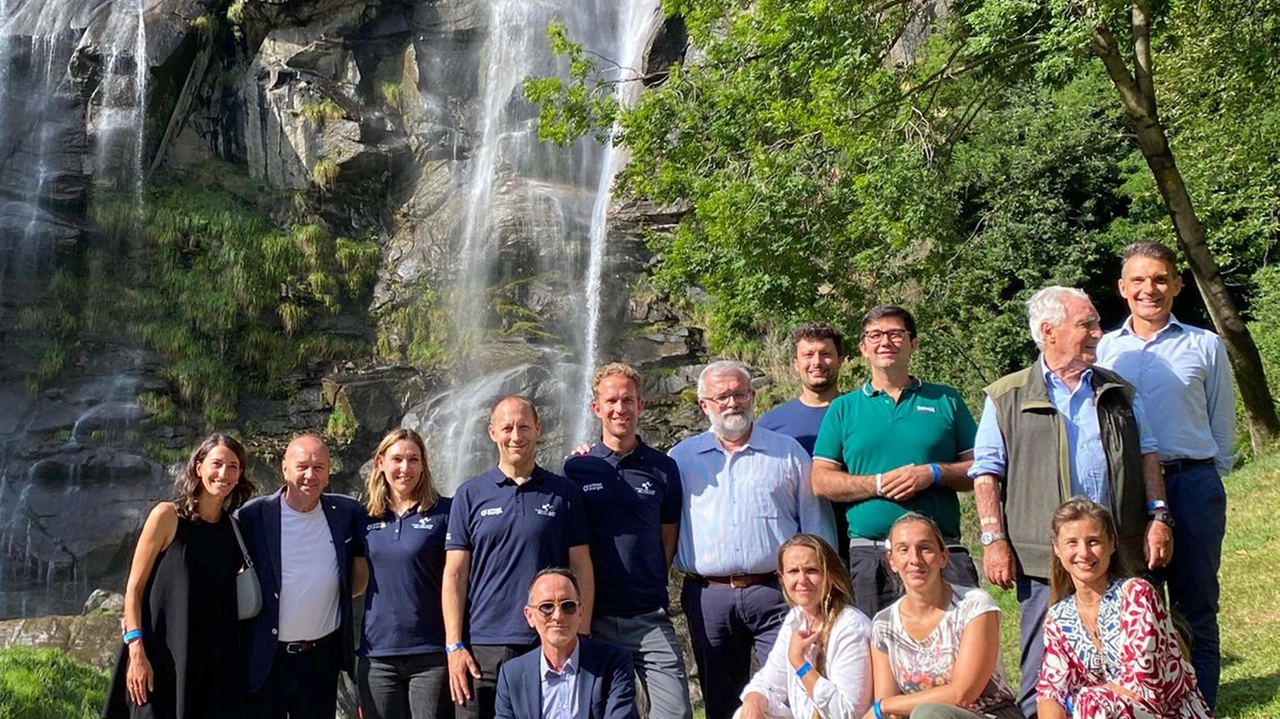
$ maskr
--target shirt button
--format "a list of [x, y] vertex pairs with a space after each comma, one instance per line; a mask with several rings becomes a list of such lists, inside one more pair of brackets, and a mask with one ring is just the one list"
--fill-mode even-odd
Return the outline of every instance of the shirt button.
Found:
[[276, 628], [272, 628], [270, 632], [274, 635], [278, 635], [278, 631]]
[[278, 592], [273, 594], [274, 598], [278, 600], [279, 599], [279, 595]]

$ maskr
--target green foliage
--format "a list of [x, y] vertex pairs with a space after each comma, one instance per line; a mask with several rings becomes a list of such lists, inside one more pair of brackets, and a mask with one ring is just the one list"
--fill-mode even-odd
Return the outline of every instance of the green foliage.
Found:
[[192, 22], [192, 26], [200, 32], [203, 37], [208, 38], [212, 38], [216, 33], [218, 29], [218, 21], [215, 15], [205, 13], [195, 18]]
[[590, 132], [604, 142], [619, 108], [611, 86], [606, 83], [589, 82], [596, 74], [596, 64], [585, 55], [581, 45], [569, 39], [566, 26], [560, 22], [552, 22], [548, 28], [547, 35], [552, 52], [567, 59], [568, 64], [567, 81], [558, 76], [532, 77], [525, 80], [522, 92], [529, 101], [540, 105], [539, 140], [565, 145]]
[[358, 423], [345, 399], [340, 399], [334, 406], [327, 423], [325, 432], [325, 436], [341, 444], [349, 443], [354, 437], [358, 427]]
[[403, 100], [403, 89], [402, 85], [399, 81], [391, 80], [384, 80], [377, 83], [377, 92], [383, 103], [389, 108], [397, 112], [401, 112]]
[[311, 175], [313, 183], [323, 192], [327, 192], [333, 189], [340, 173], [340, 168], [335, 161], [329, 158], [319, 158], [313, 166]]
[[441, 368], [451, 359], [449, 349], [449, 334], [450, 320], [447, 306], [433, 287], [423, 284], [409, 290], [409, 295], [397, 306], [384, 310], [378, 319], [378, 339], [374, 349], [375, 355], [382, 359], [395, 362], [406, 362], [425, 369]]
[[245, 8], [247, 0], [234, 0], [228, 6], [226, 12], [226, 19], [234, 26], [238, 26], [243, 25]]
[[1261, 354], [1273, 397], [1280, 397], [1280, 266], [1271, 265], [1262, 269], [1253, 277], [1256, 289], [1253, 305], [1254, 320], [1250, 327]]
[[105, 701], [107, 677], [104, 672], [78, 663], [61, 652], [50, 649], [34, 649], [23, 647], [0, 648], [0, 719], [91, 719], [98, 715]]
[[339, 119], [343, 118], [345, 113], [338, 104], [331, 99], [325, 97], [324, 99], [303, 104], [296, 112], [315, 126], [322, 126], [326, 121]]

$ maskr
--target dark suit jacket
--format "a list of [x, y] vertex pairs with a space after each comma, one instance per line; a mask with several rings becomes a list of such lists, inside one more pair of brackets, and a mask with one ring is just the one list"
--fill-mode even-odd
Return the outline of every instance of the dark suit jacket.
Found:
[[[250, 692], [257, 692], [265, 681], [278, 648], [279, 600], [281, 581], [281, 515], [282, 489], [274, 494], [253, 499], [236, 512], [244, 540], [255, 566], [263, 597], [262, 610], [256, 619], [248, 622], [248, 687]], [[361, 529], [363, 510], [355, 500], [345, 495], [322, 494], [321, 503], [333, 538], [339, 573], [339, 604], [342, 668], [350, 674], [354, 673], [354, 637], [352, 627], [351, 565], [353, 557], [364, 556]]]
[[[579, 711], [575, 719], [637, 719], [633, 661], [628, 651], [610, 643], [579, 637], [580, 646], [577, 685]], [[532, 651], [510, 660], [501, 667], [498, 680], [496, 706], [496, 719], [537, 719], [542, 716], [540, 657], [542, 650], [540, 646]]]

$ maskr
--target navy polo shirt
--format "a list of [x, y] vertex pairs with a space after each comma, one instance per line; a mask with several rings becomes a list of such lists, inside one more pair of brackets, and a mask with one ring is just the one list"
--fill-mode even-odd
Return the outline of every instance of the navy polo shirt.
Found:
[[794, 437], [811, 457], [812, 456], [816, 439], [823, 420], [830, 406], [812, 407], [804, 404], [800, 399], [796, 398], [765, 412], [757, 422], [757, 426]]
[[399, 517], [389, 510], [380, 519], [367, 518], [365, 540], [370, 576], [365, 598], [364, 626], [360, 652], [362, 656], [383, 657], [442, 652], [445, 638], [441, 600], [442, 579], [445, 560], [445, 540], [452, 499], [441, 497], [430, 509], [415, 507]]
[[529, 645], [539, 641], [535, 632], [522, 616], [530, 584], [537, 572], [548, 567], [568, 567], [569, 548], [588, 544], [589, 539], [582, 493], [572, 481], [537, 466], [525, 484], [519, 486], [496, 467], [463, 483], [455, 495], [450, 513], [446, 549], [471, 551], [468, 618], [470, 643], [482, 645]]
[[641, 442], [630, 454], [618, 455], [602, 443], [595, 444], [588, 454], [567, 459], [564, 473], [581, 488], [586, 502], [595, 585], [595, 615], [632, 616], [665, 608], [668, 602], [666, 558], [661, 539], [661, 525], [679, 523], [681, 514], [682, 489], [678, 466], [670, 457]]

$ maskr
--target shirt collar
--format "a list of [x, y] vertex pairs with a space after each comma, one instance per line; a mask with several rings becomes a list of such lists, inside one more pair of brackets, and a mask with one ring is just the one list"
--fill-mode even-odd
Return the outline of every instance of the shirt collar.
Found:
[[[697, 452], [702, 453], [713, 451], [725, 452], [724, 447], [716, 436], [713, 430], [708, 430], [695, 438], [701, 443], [696, 448]], [[753, 422], [748, 440], [743, 445], [739, 452], [744, 452], [755, 449], [750, 441], [755, 437], [758, 425]]]
[[[1054, 373], [1048, 369], [1042, 353], [1038, 359], [1039, 367], [1047, 387], [1051, 387], [1059, 385], [1065, 388], [1066, 386], [1065, 382]], [[1090, 367], [1083, 372], [1080, 377], [1080, 384], [1076, 386], [1091, 385], [1092, 368]]]
[[[1155, 334], [1157, 336], [1176, 327], [1179, 332], [1185, 330], [1185, 325], [1178, 320], [1175, 316], [1171, 314], [1168, 323]], [[1132, 325], [1132, 315], [1129, 315], [1120, 328], [1120, 334], [1138, 336], [1133, 332]]]
[[[496, 485], [501, 486], [505, 483], [509, 482], [514, 485], [517, 483], [511, 478], [507, 477], [496, 464], [487, 472], [485, 476]], [[526, 485], [539, 479], [545, 471], [540, 465], [535, 465], [528, 479], [525, 483]]]
[[611, 449], [602, 441], [596, 442], [588, 452], [588, 456], [591, 456], [616, 462], [631, 456], [639, 455], [648, 448], [641, 437], [637, 434], [637, 445], [632, 451], [626, 454], [619, 454]]
[[566, 661], [562, 670], [558, 672], [551, 667], [548, 662], [544, 651], [539, 650], [539, 658], [540, 676], [544, 681], [553, 678], [557, 678], [571, 676], [576, 674], [577, 670], [581, 645], [581, 640], [578, 640], [570, 656]]
[[[870, 379], [867, 379], [862, 386], [862, 391], [865, 396], [872, 397], [885, 393], [881, 390], [877, 390], [873, 386]], [[904, 389], [905, 391], [918, 392], [922, 385], [922, 381], [915, 377], [910, 375], [908, 384]]]

